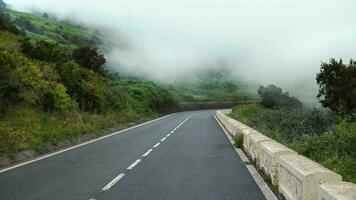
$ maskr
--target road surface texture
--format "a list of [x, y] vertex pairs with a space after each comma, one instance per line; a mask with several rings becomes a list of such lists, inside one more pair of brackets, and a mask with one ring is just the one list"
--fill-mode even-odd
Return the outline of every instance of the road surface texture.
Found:
[[241, 160], [236, 153], [213, 116], [215, 111], [195, 111], [176, 113], [152, 122], [94, 142], [49, 157], [41, 160], [0, 173], [0, 200], [132, 200], [200, 200], [245, 199], [252, 200], [265, 198], [259, 188]]

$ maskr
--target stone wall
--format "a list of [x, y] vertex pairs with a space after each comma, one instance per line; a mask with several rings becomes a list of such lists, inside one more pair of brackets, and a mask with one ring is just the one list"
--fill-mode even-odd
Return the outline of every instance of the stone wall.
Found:
[[243, 146], [246, 153], [249, 157], [264, 174], [270, 179], [272, 184], [276, 186], [285, 199], [290, 200], [313, 200], [317, 199], [322, 200], [356, 200], [356, 184], [343, 182], [341, 176], [331, 171], [317, 163], [303, 156], [299, 155], [294, 151], [277, 142], [242, 123], [228, 116], [231, 110], [216, 111], [216, 116], [230, 134], [234, 137], [239, 134], [243, 134]]

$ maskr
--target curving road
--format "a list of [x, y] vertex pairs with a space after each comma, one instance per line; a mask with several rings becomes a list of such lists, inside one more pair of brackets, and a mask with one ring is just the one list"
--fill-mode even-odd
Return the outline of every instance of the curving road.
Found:
[[200, 111], [176, 113], [154, 121], [87, 144], [10, 170], [0, 172], [0, 200], [121, 200], [172, 200], [196, 200], [245, 199], [252, 200], [265, 198], [244, 164], [238, 156], [213, 116], [215, 111]]

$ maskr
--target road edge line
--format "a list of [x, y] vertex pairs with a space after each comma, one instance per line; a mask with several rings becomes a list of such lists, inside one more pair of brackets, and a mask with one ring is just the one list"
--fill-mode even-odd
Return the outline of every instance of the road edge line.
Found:
[[235, 147], [234, 145], [234, 141], [230, 134], [227, 131], [216, 116], [214, 113], [214, 117], [215, 119], [222, 129], [224, 133], [233, 147], [235, 151], [242, 161], [244, 162], [245, 166], [252, 177], [267, 200], [278, 200], [278, 199], [274, 193], [272, 191], [268, 185], [261, 176], [252, 164], [250, 164], [250, 162], [247, 157], [241, 149]]
[[14, 165], [0, 170], [0, 174], [1, 173], [20, 167], [51, 157], [65, 152], [71, 150], [90, 144], [116, 135], [142, 126], [155, 122], [173, 115], [177, 113], [171, 113], [173, 114], [166, 115], [162, 117], [155, 119], [136, 125], [119, 131], [106, 135], [87, 141], [83, 143], [78, 144], [55, 152], [43, 155], [33, 159], [17, 164]]

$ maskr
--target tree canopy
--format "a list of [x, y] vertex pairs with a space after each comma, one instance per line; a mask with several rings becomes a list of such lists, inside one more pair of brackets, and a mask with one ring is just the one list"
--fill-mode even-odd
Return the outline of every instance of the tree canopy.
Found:
[[103, 69], [103, 65], [104, 65], [106, 61], [104, 57], [104, 55], [100, 54], [97, 49], [92, 47], [84, 46], [74, 50], [72, 56], [75, 61], [80, 65], [95, 72], [97, 72], [103, 74], [105, 70]]
[[261, 100], [261, 105], [267, 108], [283, 108], [281, 107], [298, 109], [302, 108], [302, 104], [297, 98], [293, 97], [290, 96], [288, 92], [283, 92], [282, 89], [272, 84], [271, 84], [266, 87], [264, 86], [260, 86], [258, 90], [258, 93], [262, 99]]
[[330, 59], [329, 63], [322, 63], [320, 72], [317, 75], [316, 79], [319, 86], [319, 92], [318, 97], [320, 101], [323, 106], [329, 108], [339, 114], [344, 115], [351, 115], [355, 116], [356, 112], [356, 61], [350, 60], [348, 64], [344, 64], [341, 59], [338, 61], [334, 59]]

